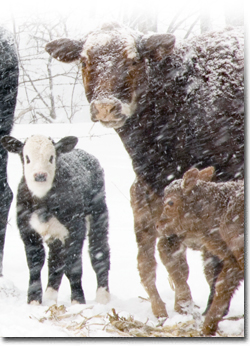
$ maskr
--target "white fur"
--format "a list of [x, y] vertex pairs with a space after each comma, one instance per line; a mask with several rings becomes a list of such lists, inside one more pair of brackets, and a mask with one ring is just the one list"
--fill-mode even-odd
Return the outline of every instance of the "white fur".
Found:
[[43, 299], [43, 303], [46, 305], [49, 305], [57, 303], [58, 293], [58, 291], [57, 291], [51, 287], [48, 287], [45, 292]]
[[135, 59], [137, 56], [138, 55], [137, 50], [135, 43], [135, 42], [134, 38], [130, 35], [126, 35], [126, 43], [125, 50], [126, 48], [127, 58], [130, 59]]
[[32, 228], [43, 237], [44, 241], [48, 242], [52, 239], [58, 238], [64, 245], [65, 240], [65, 237], [69, 236], [68, 235], [68, 231], [65, 226], [60, 223], [55, 217], [50, 218], [48, 222], [41, 222], [37, 213], [35, 211], [31, 216], [30, 220], [29, 222]]
[[129, 103], [121, 103], [122, 106], [121, 110], [121, 114], [123, 114], [127, 116], [128, 117], [130, 117], [134, 112], [136, 108], [136, 100], [135, 102], [136, 97], [136, 93], [134, 92], [132, 97], [132, 101]]
[[28, 304], [36, 306], [40, 305], [39, 301], [34, 300], [32, 301]]
[[107, 304], [110, 300], [110, 293], [103, 287], [101, 287], [97, 289], [96, 296], [96, 302], [102, 304]]
[[87, 58], [88, 58], [88, 51], [92, 48], [96, 46], [104, 46], [110, 42], [112, 37], [108, 34], [106, 33], [100, 33], [98, 34], [94, 33], [89, 35], [84, 45], [83, 51], [81, 52], [81, 56]]
[[[117, 39], [113, 32], [112, 34], [111, 32], [107, 33], [100, 31], [101, 32], [94, 33], [89, 35], [84, 45], [84, 47], [81, 53], [82, 58], [83, 57], [88, 58], [88, 53], [93, 47], [100, 46], [104, 46], [108, 44], [113, 40], [111, 39]], [[127, 54], [127, 58], [130, 59], [134, 59], [138, 56], [137, 50], [134, 39], [131, 35], [126, 32], [120, 32], [119, 39], [122, 45], [123, 43]]]
[[[29, 138], [26, 142], [23, 149], [24, 167], [24, 174], [27, 185], [30, 191], [36, 196], [40, 198], [44, 197], [50, 189], [51, 189], [55, 174], [55, 167], [56, 155], [55, 148], [51, 140], [44, 136], [38, 135]], [[47, 180], [44, 182], [36, 182], [34, 175], [37, 173], [47, 173]], [[53, 160], [51, 164], [50, 160], [51, 156], [53, 156]], [[31, 162], [27, 164], [27, 156]]]

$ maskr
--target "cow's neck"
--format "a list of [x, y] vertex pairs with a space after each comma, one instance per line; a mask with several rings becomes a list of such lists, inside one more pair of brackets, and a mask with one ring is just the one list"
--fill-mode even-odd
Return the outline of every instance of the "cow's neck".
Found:
[[182, 146], [184, 156], [184, 143], [180, 143], [186, 135], [181, 132], [188, 126], [183, 126], [176, 130], [176, 123], [181, 124], [182, 111], [171, 100], [171, 94], [172, 90], [171, 85], [167, 83], [167, 73], [171, 70], [172, 66], [171, 56], [164, 61], [155, 65], [148, 70], [147, 77], [147, 86], [137, 99], [137, 108], [132, 116], [128, 118], [124, 126], [116, 130], [132, 160], [134, 170], [137, 176], [147, 182], [156, 193], [161, 195], [164, 187], [174, 179], [182, 178], [183, 170], [187, 168], [183, 166], [181, 171], [178, 166], [178, 160], [175, 153], [175, 146]]

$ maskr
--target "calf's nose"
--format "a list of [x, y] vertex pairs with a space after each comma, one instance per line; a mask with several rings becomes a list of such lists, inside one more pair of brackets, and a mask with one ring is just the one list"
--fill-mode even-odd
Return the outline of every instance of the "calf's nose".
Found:
[[43, 173], [39, 172], [40, 173], [35, 173], [34, 176], [35, 181], [38, 182], [45, 182], [47, 179], [47, 173]]

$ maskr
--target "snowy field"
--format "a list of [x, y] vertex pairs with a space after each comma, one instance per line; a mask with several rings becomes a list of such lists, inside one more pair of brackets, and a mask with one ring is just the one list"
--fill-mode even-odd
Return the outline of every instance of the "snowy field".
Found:
[[[23, 244], [19, 236], [15, 218], [15, 198], [12, 204], [6, 236], [3, 269], [4, 277], [0, 279], [0, 337], [78, 337], [82, 336], [95, 337], [114, 337], [127, 336], [116, 330], [112, 329], [109, 321], [108, 314], [112, 315], [112, 308], [122, 317], [133, 316], [135, 320], [145, 323], [149, 326], [155, 327], [158, 322], [152, 313], [150, 303], [145, 299], [147, 295], [140, 282], [137, 266], [137, 247], [133, 227], [133, 218], [129, 200], [129, 189], [134, 179], [131, 162], [118, 136], [113, 130], [107, 130], [98, 124], [88, 123], [80, 124], [16, 125], [13, 130], [12, 135], [22, 140], [33, 134], [43, 134], [51, 137], [56, 141], [66, 135], [74, 135], [80, 138], [77, 146], [95, 155], [100, 161], [105, 172], [107, 201], [110, 216], [109, 240], [111, 251], [110, 289], [111, 295], [111, 301], [106, 305], [95, 304], [96, 279], [90, 263], [87, 238], [84, 244], [83, 257], [83, 287], [87, 301], [86, 305], [71, 305], [69, 283], [64, 276], [59, 292], [58, 306], [65, 306], [57, 309], [45, 305], [37, 306], [31, 306], [26, 304], [26, 295], [28, 284], [28, 271]], [[188, 259], [190, 270], [189, 283], [195, 303], [200, 307], [194, 315], [181, 316], [174, 311], [174, 293], [170, 286], [166, 270], [161, 263], [157, 253], [157, 286], [160, 294], [166, 305], [169, 317], [163, 326], [175, 326], [179, 323], [187, 323], [195, 318], [199, 329], [203, 318], [199, 315], [205, 310], [209, 291], [203, 272], [200, 253], [188, 250]], [[9, 157], [8, 174], [9, 184], [15, 194], [21, 175], [21, 166], [19, 156], [10, 153]], [[229, 336], [244, 336], [244, 320], [240, 319], [236, 321], [226, 320], [219, 324], [220, 335], [225, 334]], [[232, 299], [230, 311], [228, 317], [240, 316], [244, 314], [244, 284], [243, 283]], [[45, 264], [42, 273], [43, 291], [47, 284], [47, 265]], [[8, 340], [2, 339], [3, 343]]]

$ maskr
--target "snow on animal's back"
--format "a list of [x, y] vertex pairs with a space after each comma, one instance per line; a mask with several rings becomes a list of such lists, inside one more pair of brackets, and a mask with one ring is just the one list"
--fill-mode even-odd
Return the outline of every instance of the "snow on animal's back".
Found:
[[56, 186], [57, 196], [62, 194], [67, 201], [72, 198], [75, 200], [81, 201], [84, 199], [86, 204], [86, 199], [90, 201], [95, 193], [103, 183], [103, 171], [98, 161], [95, 157], [81, 149], [75, 149], [68, 153], [62, 154], [58, 157], [57, 164], [55, 179], [54, 184]]

